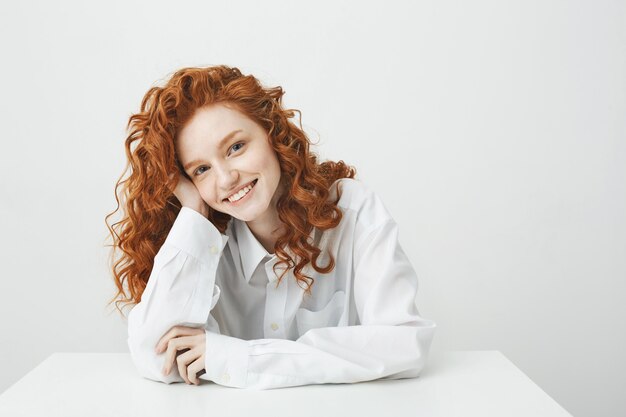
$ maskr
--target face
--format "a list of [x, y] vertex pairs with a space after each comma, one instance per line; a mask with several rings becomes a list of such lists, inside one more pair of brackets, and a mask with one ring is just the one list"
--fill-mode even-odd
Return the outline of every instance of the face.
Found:
[[[260, 221], [273, 218], [281, 175], [280, 165], [276, 153], [270, 145], [267, 132], [253, 120], [226, 103], [219, 103], [200, 108], [180, 131], [176, 145], [176, 151], [180, 162], [198, 190], [203, 200], [213, 209], [244, 221]], [[243, 189], [248, 192], [239, 201], [233, 201], [242, 196], [236, 193]], [[254, 185], [250, 191], [245, 188], [250, 185]]]

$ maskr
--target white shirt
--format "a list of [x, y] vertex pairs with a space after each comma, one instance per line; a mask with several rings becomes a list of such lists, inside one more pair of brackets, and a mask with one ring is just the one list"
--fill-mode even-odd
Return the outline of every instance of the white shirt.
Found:
[[[274, 254], [269, 254], [253, 235], [245, 222], [232, 217], [223, 236], [206, 217], [187, 207], [182, 207], [164, 243], [155, 257], [152, 271], [140, 302], [128, 314], [128, 344], [132, 359], [140, 374], [146, 378], [167, 383], [184, 382], [175, 365], [168, 376], [162, 375], [165, 353], [156, 354], [154, 349], [160, 338], [174, 325], [204, 328], [206, 333], [205, 372], [199, 378], [230, 387], [261, 389], [324, 383], [349, 383], [384, 378], [394, 379], [418, 376], [425, 364], [436, 326], [435, 322], [420, 317], [416, 304], [418, 281], [415, 271], [398, 242], [398, 227], [379, 197], [359, 179], [341, 178], [332, 185], [329, 198], [334, 202], [337, 194], [335, 185], [340, 184], [342, 192], [338, 205], [344, 214], [340, 224], [333, 229], [322, 231], [314, 227], [310, 239], [322, 250], [317, 265], [328, 265], [328, 249], [335, 259], [335, 267], [329, 274], [319, 274], [309, 263], [302, 273], [315, 279], [311, 296], [305, 296], [291, 269], [276, 288], [277, 278], [271, 268], [280, 259]], [[276, 268], [279, 276], [285, 266]]]

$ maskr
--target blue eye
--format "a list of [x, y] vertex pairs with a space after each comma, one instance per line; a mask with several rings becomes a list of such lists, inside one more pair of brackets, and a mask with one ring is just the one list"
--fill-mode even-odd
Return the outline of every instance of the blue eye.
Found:
[[199, 169], [204, 168], [204, 166], [199, 167], [194, 173], [194, 176], [200, 175], [198, 172]]
[[[207, 168], [207, 169], [209, 168], [205, 166], [201, 166], [194, 172], [194, 176], [200, 175], [205, 172], [204, 171], [199, 173], [198, 170], [200, 170], [202, 168]], [[235, 144], [231, 147], [232, 150], [235, 146], [239, 145], [242, 145], [243, 148], [244, 142], [239, 142]], [[242, 148], [239, 148], [235, 150], [237, 151]]]
[[242, 145], [243, 147], [243, 142], [239, 142], [239, 143], [234, 144], [232, 148], [231, 146], [231, 149], [236, 146], [238, 145]]

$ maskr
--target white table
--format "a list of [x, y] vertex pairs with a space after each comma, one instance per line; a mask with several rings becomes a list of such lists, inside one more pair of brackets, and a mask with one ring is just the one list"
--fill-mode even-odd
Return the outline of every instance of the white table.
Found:
[[372, 381], [355, 384], [326, 384], [268, 390], [251, 390], [225, 387], [203, 380], [199, 386], [176, 383], [169, 385], [142, 378], [136, 371], [128, 353], [57, 353], [53, 354], [0, 395], [0, 416], [57, 416], [62, 417], [133, 416], [167, 417], [190, 416], [273, 416], [369, 416], [453, 417], [457, 416], [496, 417], [514, 417], [571, 416], [498, 351], [452, 351], [431, 357], [421, 376], [413, 379]]

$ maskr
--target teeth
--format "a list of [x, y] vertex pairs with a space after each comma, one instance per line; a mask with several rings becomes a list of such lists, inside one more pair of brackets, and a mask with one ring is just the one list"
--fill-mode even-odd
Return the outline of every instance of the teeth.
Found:
[[237, 193], [233, 194], [232, 196], [228, 197], [229, 201], [234, 202], [239, 200], [251, 190], [253, 186], [253, 184], [250, 185], [244, 188]]

